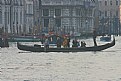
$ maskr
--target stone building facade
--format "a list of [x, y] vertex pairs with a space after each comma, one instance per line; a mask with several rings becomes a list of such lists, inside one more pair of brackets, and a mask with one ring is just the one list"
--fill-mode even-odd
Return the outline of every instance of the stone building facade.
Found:
[[92, 32], [94, 25], [94, 13], [95, 3], [91, 0], [41, 0], [41, 10], [40, 8], [41, 14], [40, 18], [41, 20], [41, 28], [42, 32], [56, 31], [54, 32], [58, 33], [62, 33], [66, 34], [68, 33], [72, 34], [77, 33], [92, 33]]
[[[22, 0], [0, 0], [1, 8], [0, 17], [1, 15], [0, 19], [1, 17], [0, 22], [0, 27], [4, 29], [4, 33], [17, 34], [23, 31], [24, 16], [24, 1]], [[19, 31], [20, 30], [22, 31]]]
[[34, 13], [33, 4], [33, 0], [0, 0], [0, 28], [3, 28], [4, 33], [16, 35], [27, 34], [32, 33], [33, 28], [34, 24]]
[[[94, 27], [94, 14], [95, 4], [93, 1], [95, 0], [0, 0], [0, 27], [3, 28], [5, 33], [17, 35], [26, 34], [38, 34], [44, 32], [54, 31], [57, 33], [62, 33], [66, 34], [68, 33], [72, 34], [77, 33], [92, 33], [92, 31]], [[41, 5], [38, 4], [42, 3], [41, 4]], [[42, 2], [39, 2], [40, 1]]]

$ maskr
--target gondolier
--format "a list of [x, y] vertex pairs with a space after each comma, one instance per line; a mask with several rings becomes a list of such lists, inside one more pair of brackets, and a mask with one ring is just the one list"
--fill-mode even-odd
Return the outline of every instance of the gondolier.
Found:
[[93, 32], [93, 36], [94, 46], [97, 46], [96, 40], [96, 36], [97, 36], [95, 29]]

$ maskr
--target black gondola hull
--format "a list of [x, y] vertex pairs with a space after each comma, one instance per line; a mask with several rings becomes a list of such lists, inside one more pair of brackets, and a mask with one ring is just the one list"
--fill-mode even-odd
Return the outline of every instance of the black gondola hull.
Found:
[[38, 45], [39, 46], [33, 45], [35, 46], [23, 45], [19, 43], [17, 43], [18, 50], [19, 49], [25, 51], [38, 52], [78, 52], [91, 51], [101, 51], [109, 48], [115, 45], [115, 37], [114, 40], [110, 43], [109, 43], [102, 45], [89, 47], [85, 47], [73, 48], [45, 48]]

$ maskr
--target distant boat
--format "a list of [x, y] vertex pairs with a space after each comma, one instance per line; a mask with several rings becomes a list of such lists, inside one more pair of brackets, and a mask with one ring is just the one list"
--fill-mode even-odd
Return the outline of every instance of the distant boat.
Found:
[[27, 36], [22, 36], [18, 37], [11, 37], [7, 40], [10, 42], [40, 42], [40, 38], [38, 38]]
[[104, 41], [107, 42], [111, 41], [111, 36], [102, 36], [101, 38], [100, 36], [100, 41]]

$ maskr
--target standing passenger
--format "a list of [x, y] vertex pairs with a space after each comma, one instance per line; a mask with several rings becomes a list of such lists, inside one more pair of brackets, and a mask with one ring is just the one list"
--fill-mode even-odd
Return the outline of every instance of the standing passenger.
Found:
[[78, 47], [78, 42], [75, 38], [72, 42], [73, 43], [72, 47]]
[[60, 37], [57, 37], [57, 47], [60, 48], [61, 48], [61, 41]]
[[83, 41], [81, 41], [81, 47], [86, 47], [86, 43]]
[[65, 36], [63, 42], [63, 47], [66, 48], [67, 46], [67, 38]]
[[49, 48], [49, 41], [46, 37], [44, 45], [46, 47], [44, 48]]
[[70, 47], [70, 37], [67, 37], [67, 47]]

